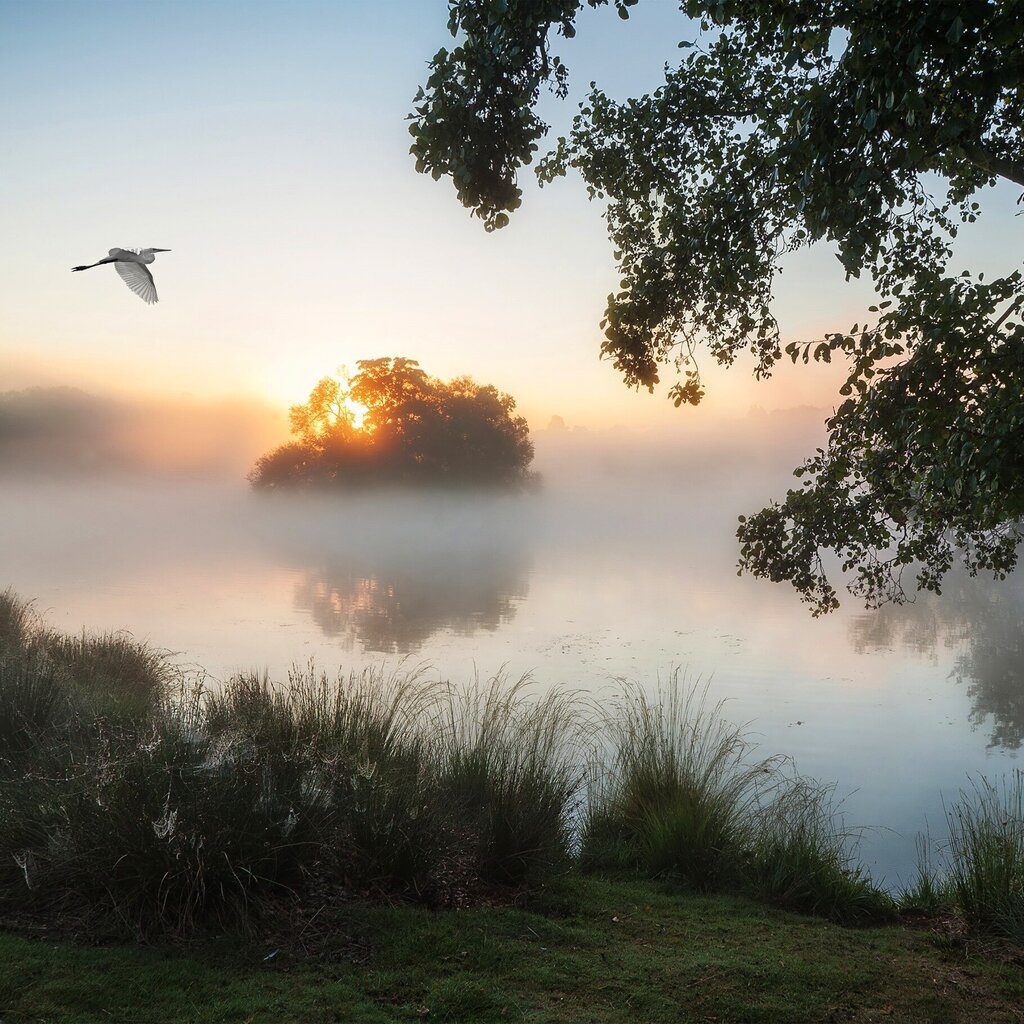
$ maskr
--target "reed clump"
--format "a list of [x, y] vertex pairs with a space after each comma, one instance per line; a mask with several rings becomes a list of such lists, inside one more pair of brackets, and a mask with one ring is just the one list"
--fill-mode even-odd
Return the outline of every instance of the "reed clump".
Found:
[[708, 705], [706, 687], [686, 686], [676, 674], [651, 703], [639, 685], [626, 685], [623, 695], [612, 702], [606, 715], [595, 780], [584, 824], [581, 853], [585, 866], [637, 869], [646, 873], [671, 875], [698, 889], [722, 888], [738, 881], [745, 855], [752, 845], [755, 814], [765, 779], [773, 774], [775, 761], [749, 762], [750, 747], [741, 729], [724, 720], [720, 705]]
[[948, 885], [960, 910], [971, 925], [1008, 936], [1018, 942], [1024, 942], [1024, 771], [1017, 769], [999, 784], [982, 777], [975, 780], [969, 790], [962, 790], [958, 799], [946, 812], [950, 835], [948, 849]]
[[111, 725], [133, 719], [142, 725], [161, 703], [174, 677], [167, 654], [137, 642], [125, 633], [70, 637], [45, 628], [32, 605], [8, 590], [0, 594], [0, 776], [19, 773], [26, 763], [38, 759], [49, 760], [59, 748], [69, 754], [88, 741], [83, 732], [92, 722], [102, 719]]
[[880, 890], [854, 858], [860, 834], [847, 829], [835, 803], [834, 788], [802, 776], [781, 774], [770, 799], [762, 805], [755, 821], [753, 842], [746, 870], [746, 882], [753, 895], [790, 909], [827, 918], [841, 924], [865, 924], [890, 918], [896, 909], [891, 896]]
[[261, 761], [261, 774], [277, 779], [279, 814], [291, 816], [309, 873], [352, 890], [385, 889], [409, 894], [433, 895], [437, 861], [441, 855], [439, 805], [429, 789], [431, 775], [424, 723], [435, 703], [437, 687], [415, 672], [405, 675], [370, 672], [331, 679], [311, 665], [304, 671], [292, 671], [286, 686], [277, 688], [264, 677], [236, 676], [222, 690], [207, 694], [204, 725], [210, 740], [222, 750], [244, 750]]
[[928, 836], [918, 836], [918, 866], [915, 879], [897, 895], [900, 911], [931, 916], [957, 916], [972, 929], [1000, 935], [1024, 944], [1024, 771], [1017, 769], [998, 783], [978, 775], [946, 810], [948, 840], [935, 845]]
[[935, 861], [939, 853], [929, 833], [916, 836], [917, 864], [915, 874], [911, 881], [900, 888], [896, 895], [897, 905], [901, 913], [930, 917], [951, 914], [956, 910], [955, 897], [948, 875]]
[[31, 602], [24, 601], [17, 596], [12, 589], [8, 588], [0, 593], [0, 657], [24, 649], [35, 626], [35, 619], [32, 608]]
[[483, 881], [518, 886], [537, 874], [539, 866], [547, 870], [568, 862], [572, 839], [571, 821], [586, 781], [581, 742], [585, 729], [575, 694], [554, 691], [535, 701], [528, 692], [526, 678], [508, 686], [499, 678], [461, 690], [446, 687], [429, 752], [442, 799], [452, 810], [463, 849], [461, 856], [470, 861]]
[[791, 772], [782, 757], [757, 758], [743, 730], [724, 719], [722, 704], [709, 702], [707, 684], [689, 684], [676, 673], [651, 702], [637, 685], [628, 686], [605, 717], [605, 741], [598, 752], [599, 765], [582, 830], [581, 859], [585, 868], [600, 870], [616, 869], [672, 878], [699, 890], [741, 890], [780, 905], [850, 923], [876, 919], [891, 913], [891, 902], [852, 861], [852, 835], [843, 830], [826, 788]]

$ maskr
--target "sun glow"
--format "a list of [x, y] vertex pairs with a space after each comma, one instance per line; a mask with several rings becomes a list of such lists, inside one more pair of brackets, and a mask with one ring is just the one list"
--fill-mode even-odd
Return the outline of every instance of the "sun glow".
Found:
[[366, 417], [369, 411], [368, 407], [361, 403], [350, 398], [344, 399], [344, 406], [352, 415], [352, 423], [355, 428], [360, 430], [365, 429], [366, 423]]

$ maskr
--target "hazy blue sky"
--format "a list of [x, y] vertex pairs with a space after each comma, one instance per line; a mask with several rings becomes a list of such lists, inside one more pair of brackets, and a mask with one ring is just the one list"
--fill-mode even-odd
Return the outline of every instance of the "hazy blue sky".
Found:
[[[445, 0], [242, 2], [238, 0], [0, 0], [0, 224], [0, 388], [58, 382], [130, 391], [255, 396], [282, 405], [303, 399], [319, 376], [364, 357], [407, 354], [437, 376], [468, 374], [512, 392], [535, 427], [557, 412], [574, 424], [678, 425], [690, 413], [673, 411], [663, 395], [632, 394], [597, 356], [603, 299], [616, 283], [600, 210], [573, 179], [539, 191], [528, 172], [526, 205], [507, 230], [490, 236], [458, 205], [450, 184], [414, 174], [404, 118], [430, 55], [447, 42]], [[678, 40], [695, 34], [671, 0], [645, 0], [625, 25], [608, 9], [582, 14], [577, 40], [559, 42], [575, 87], [569, 104], [545, 103], [563, 129], [591, 78], [619, 97], [656, 87], [664, 60], [676, 60]], [[867, 302], [864, 286], [846, 287], [831, 251], [802, 254], [779, 283], [779, 313], [789, 341], [850, 322]], [[761, 388], [739, 367], [727, 375], [713, 374], [707, 413], [833, 400], [823, 374], [790, 371]], [[169, 247], [152, 268], [162, 301], [150, 308], [131, 295], [109, 267], [73, 276], [70, 266], [95, 260], [117, 245]], [[964, 244], [969, 265], [1006, 265], [1014, 193], [1006, 188], [988, 204], [996, 214]]]

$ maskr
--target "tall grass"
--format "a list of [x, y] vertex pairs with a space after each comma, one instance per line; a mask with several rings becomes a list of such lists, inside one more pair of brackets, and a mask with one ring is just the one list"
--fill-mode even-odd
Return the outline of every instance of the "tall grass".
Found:
[[570, 811], [582, 781], [571, 737], [579, 722], [564, 695], [531, 700], [524, 684], [495, 679], [460, 692], [412, 673], [369, 672], [332, 679], [312, 667], [292, 672], [285, 686], [253, 673], [236, 676], [219, 688], [196, 683], [174, 687], [167, 660], [122, 636], [65, 638], [35, 626], [8, 630], [13, 639], [0, 662], [0, 708], [15, 711], [0, 723], [0, 754], [8, 768], [0, 796], [0, 905], [45, 908], [57, 902], [92, 922], [113, 922], [121, 932], [188, 931], [207, 922], [245, 922], [295, 896], [384, 892], [441, 902], [464, 902], [489, 886], [518, 886], [568, 859]]
[[689, 683], [676, 673], [651, 702], [638, 686], [628, 686], [605, 717], [606, 743], [584, 823], [581, 856], [584, 866], [594, 869], [627, 869], [674, 878], [695, 889], [739, 888], [779, 904], [849, 922], [869, 919], [889, 912], [889, 903], [851, 859], [848, 834], [841, 828], [830, 799], [831, 790], [806, 779], [787, 775], [783, 758], [757, 759], [743, 730], [724, 719], [722, 704], [708, 702], [708, 684]]
[[975, 781], [969, 791], [961, 791], [959, 799], [946, 813], [950, 829], [949, 852], [950, 867], [949, 882], [958, 906], [968, 921], [975, 925], [1007, 935], [1018, 941], [1024, 941], [1024, 771], [1017, 769], [1000, 786], [982, 777]]
[[20, 651], [24, 648], [35, 621], [31, 603], [20, 599], [12, 589], [8, 588], [0, 593], [0, 658], [12, 651]]
[[49, 728], [63, 731], [70, 721], [105, 716], [144, 718], [162, 698], [173, 678], [167, 654], [136, 641], [125, 633], [72, 637], [45, 628], [29, 602], [22, 601], [8, 589], [0, 595], [0, 721], [21, 721], [27, 731], [41, 741]]
[[447, 687], [430, 750], [442, 795], [454, 815], [454, 827], [462, 841], [464, 857], [470, 858], [478, 875], [486, 881], [515, 885], [566, 860], [570, 844], [569, 821], [586, 779], [580, 756], [580, 717], [575, 695], [554, 691], [539, 700], [531, 700], [525, 678], [509, 686], [497, 678], [461, 691]]
[[756, 811], [765, 780], [772, 778], [776, 761], [749, 762], [750, 746], [741, 729], [724, 720], [721, 704], [708, 704], [707, 685], [688, 685], [676, 674], [651, 703], [638, 685], [628, 685], [604, 717], [608, 763], [603, 764], [596, 777], [583, 834], [582, 862], [597, 867], [629, 867], [656, 874], [670, 874], [697, 888], [716, 888], [738, 880], [745, 852], [752, 846]]
[[135, 641], [126, 633], [108, 633], [97, 636], [83, 635], [71, 637], [52, 631], [39, 631], [33, 638], [33, 644], [56, 673], [64, 678], [81, 701], [91, 705], [91, 712], [97, 714], [145, 717], [164, 694], [173, 677], [167, 654]]
[[896, 898], [897, 907], [902, 912], [932, 916], [953, 911], [955, 898], [947, 874], [935, 863], [936, 849], [929, 833], [916, 836], [917, 864], [913, 880], [898, 891]]
[[866, 923], [890, 916], [896, 908], [890, 896], [879, 890], [855, 860], [854, 854], [860, 835], [846, 829], [834, 799], [834, 789], [802, 776], [783, 777], [779, 779], [771, 799], [761, 808], [757, 818], [747, 872], [748, 885], [762, 899], [799, 911], [825, 917], [844, 924]]
[[292, 816], [313, 838], [319, 870], [343, 884], [355, 888], [387, 888], [425, 894], [430, 888], [439, 845], [438, 808], [428, 788], [430, 773], [422, 724], [436, 702], [437, 687], [417, 673], [387, 675], [373, 671], [332, 680], [311, 666], [304, 671], [292, 671], [286, 687], [276, 687], [263, 677], [237, 676], [222, 691], [208, 694], [205, 723], [209, 735], [228, 750], [239, 745], [265, 759], [264, 773], [277, 777]]
[[[119, 929], [133, 934], [161, 930], [186, 931], [208, 917], [223, 918], [245, 908], [252, 892], [296, 877], [299, 858], [287, 856], [296, 842], [287, 804], [279, 798], [278, 777], [245, 751], [217, 752], [191, 728], [187, 706], [179, 702], [150, 733], [135, 729], [130, 721], [112, 725], [99, 718], [89, 744], [77, 747], [74, 761], [53, 762], [4, 793], [4, 832], [30, 838], [24, 848], [8, 850], [8, 871], [0, 876], [7, 898], [16, 904], [59, 899], [92, 922], [114, 922]], [[11, 861], [21, 868], [21, 879], [9, 866]]]
[[[562, 690], [537, 697], [527, 682], [495, 678], [458, 689], [415, 671], [328, 676], [313, 666], [294, 670], [282, 686], [259, 674], [240, 674], [218, 687], [180, 679], [165, 656], [123, 634], [68, 638], [44, 628], [30, 607], [7, 591], [0, 600], [0, 908], [76, 913], [86, 929], [126, 933], [185, 932], [212, 923], [247, 923], [292, 901], [382, 893], [454, 905], [541, 881], [564, 864], [666, 877], [699, 890], [737, 890], [772, 903], [852, 924], [886, 917], [894, 905], [855, 863], [856, 834], [845, 829], [831, 789], [796, 774], [783, 758], [759, 758], [743, 729], [730, 724], [705, 686], [674, 675], [652, 700], [635, 684], [598, 710]], [[1024, 774], [1000, 788], [982, 780], [951, 809], [948, 880], [928, 867], [900, 900], [946, 908], [952, 900], [972, 923], [1020, 938], [1024, 932]]]
[[18, 770], [17, 759], [27, 758], [52, 732], [58, 721], [66, 721], [71, 714], [67, 690], [54, 670], [40, 661], [21, 658], [0, 657], [0, 778]]

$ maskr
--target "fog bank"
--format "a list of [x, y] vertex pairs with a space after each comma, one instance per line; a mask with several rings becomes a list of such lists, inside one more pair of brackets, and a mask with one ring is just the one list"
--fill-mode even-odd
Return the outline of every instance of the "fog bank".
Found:
[[174, 477], [242, 479], [262, 452], [280, 441], [287, 429], [284, 415], [252, 400], [198, 400], [187, 397], [138, 400], [92, 394], [74, 387], [34, 387], [0, 393], [0, 475], [23, 477], [88, 477], [137, 474]]
[[[140, 476], [227, 480], [241, 485], [257, 458], [288, 438], [287, 411], [251, 400], [200, 400], [185, 396], [138, 399], [92, 393], [73, 387], [35, 387], [0, 393], [0, 477], [104, 478]], [[547, 488], [616, 481], [644, 487], [649, 480], [671, 481], [691, 487], [729, 489], [740, 480], [747, 489], [753, 480], [785, 484], [793, 468], [822, 441], [827, 410], [805, 407], [768, 413], [753, 408], [745, 417], [708, 416], [703, 409], [681, 409], [672, 429], [646, 430], [618, 428], [594, 431], [568, 426], [556, 416], [545, 426], [532, 425], [536, 456], [533, 466]]]

